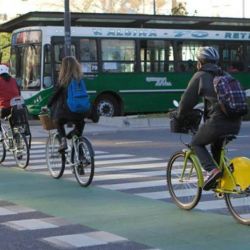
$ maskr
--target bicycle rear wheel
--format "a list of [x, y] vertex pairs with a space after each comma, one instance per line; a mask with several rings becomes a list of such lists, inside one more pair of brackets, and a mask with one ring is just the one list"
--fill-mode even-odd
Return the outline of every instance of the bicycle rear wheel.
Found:
[[185, 166], [185, 152], [178, 152], [172, 156], [168, 163], [166, 176], [167, 180], [167, 185], [171, 196], [176, 205], [182, 209], [189, 210], [193, 208], [197, 205], [199, 201], [201, 196], [202, 188], [198, 184], [198, 172], [196, 167], [193, 162], [190, 158], [188, 158]]
[[25, 169], [28, 165], [29, 163], [30, 153], [29, 148], [26, 137], [24, 134], [17, 132], [14, 135], [14, 140], [13, 138], [14, 146], [14, 152], [13, 150], [14, 157], [18, 167]]
[[226, 193], [224, 194], [225, 199], [228, 209], [232, 215], [236, 220], [242, 224], [246, 225], [250, 225], [250, 190], [249, 190], [239, 194], [232, 194]]
[[75, 148], [72, 152], [73, 152], [73, 162], [78, 164], [74, 164], [74, 173], [76, 178], [78, 182], [81, 186], [86, 187], [91, 184], [94, 174], [94, 151], [90, 142], [86, 137], [80, 137], [76, 143], [76, 148], [77, 152], [75, 152]]
[[65, 157], [64, 153], [59, 153], [58, 150], [60, 145], [59, 136], [57, 133], [50, 133], [46, 143], [46, 160], [48, 169], [50, 174], [53, 178], [58, 179], [63, 175], [65, 168]]
[[5, 145], [3, 141], [1, 141], [0, 144], [0, 163], [1, 163], [5, 160], [6, 154], [6, 150]]

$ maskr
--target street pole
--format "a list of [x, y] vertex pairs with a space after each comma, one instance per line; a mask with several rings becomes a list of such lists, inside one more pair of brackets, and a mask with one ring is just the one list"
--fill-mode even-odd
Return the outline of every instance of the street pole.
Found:
[[245, 18], [245, 0], [242, 0], [242, 17]]
[[155, 16], [156, 14], [156, 2], [155, 1], [157, 0], [153, 0], [153, 10]]
[[65, 32], [64, 47], [65, 56], [70, 56], [71, 54], [71, 20], [69, 4], [69, 0], [65, 0], [64, 3], [64, 9], [65, 7], [64, 16], [64, 28]]

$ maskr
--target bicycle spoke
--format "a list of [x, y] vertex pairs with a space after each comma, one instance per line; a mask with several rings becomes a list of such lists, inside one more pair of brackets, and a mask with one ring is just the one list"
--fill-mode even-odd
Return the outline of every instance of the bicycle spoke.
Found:
[[236, 220], [243, 224], [250, 225], [250, 192], [244, 192], [240, 194], [225, 194], [225, 199], [229, 210], [233, 216]]
[[77, 141], [76, 146], [76, 152], [74, 152], [73, 162], [76, 163], [74, 169], [74, 173], [77, 180], [80, 185], [86, 187], [91, 183], [94, 175], [94, 152], [92, 148], [91, 144], [87, 138], [83, 137]]
[[60, 145], [59, 138], [57, 134], [50, 134], [47, 140], [46, 147], [46, 158], [47, 166], [51, 176], [56, 179], [60, 178], [63, 174], [65, 167], [65, 156], [58, 152], [59, 146]]
[[174, 155], [170, 160], [167, 169], [167, 182], [170, 194], [176, 204], [180, 207], [184, 209], [191, 209], [196, 206], [200, 198], [201, 194], [201, 189], [198, 185], [198, 177], [196, 169], [193, 164], [193, 162], [188, 158], [186, 164], [184, 168], [185, 157], [184, 153], [181, 152]]
[[24, 134], [18, 133], [17, 132], [14, 136], [14, 152], [13, 150], [14, 157], [18, 166], [22, 168], [26, 168], [28, 166], [29, 162], [29, 158], [30, 154], [28, 145], [27, 140]]
[[6, 149], [3, 141], [1, 141], [0, 144], [0, 163], [1, 163], [5, 160], [6, 154]]

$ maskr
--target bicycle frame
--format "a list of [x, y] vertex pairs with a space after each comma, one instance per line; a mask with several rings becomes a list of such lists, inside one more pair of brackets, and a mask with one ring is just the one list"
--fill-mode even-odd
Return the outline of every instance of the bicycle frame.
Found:
[[[9, 144], [8, 142], [7, 144], [7, 140], [11, 140], [9, 139], [13, 140], [13, 130], [10, 125], [9, 120], [8, 122], [8, 126], [7, 124], [3, 124], [1, 121], [1, 127], [3, 138], [3, 142], [7, 150], [13, 151], [13, 149], [10, 149]], [[10, 131], [11, 131], [11, 135], [7, 133]]]
[[184, 152], [185, 153], [184, 166], [182, 171], [181, 178], [183, 178], [186, 168], [188, 159], [190, 158], [193, 162], [194, 164], [191, 169], [189, 174], [189, 178], [192, 174], [192, 173], [194, 166], [197, 170], [198, 178], [198, 186], [202, 188], [204, 183], [204, 180], [202, 172], [202, 167], [198, 158], [195, 154], [191, 148], [187, 149], [185, 149]]
[[226, 148], [225, 143], [224, 143], [221, 150], [220, 161], [218, 166], [221, 170], [223, 173], [223, 177], [221, 178], [217, 187], [214, 191], [218, 193], [239, 193], [240, 190], [238, 189], [233, 175], [231, 171], [230, 170], [230, 166], [229, 164], [230, 160], [226, 155]]
[[[219, 193], [239, 193], [240, 191], [236, 184], [234, 177], [231, 172], [230, 169], [229, 162], [230, 162], [229, 158], [226, 157], [226, 149], [224, 144], [221, 150], [220, 159], [220, 161], [218, 167], [219, 168], [224, 172], [222, 177], [216, 189], [214, 189], [214, 192]], [[204, 179], [202, 171], [202, 167], [200, 162], [194, 151], [189, 147], [187, 148], [189, 149], [184, 149], [185, 157], [184, 162], [184, 166], [182, 170], [181, 178], [183, 178], [184, 174], [185, 173], [188, 159], [191, 159], [194, 164], [190, 170], [189, 177], [193, 174], [192, 173], [194, 166], [197, 170], [198, 178], [198, 186], [202, 188], [204, 184]]]
[[[231, 171], [230, 170], [230, 166], [229, 164], [230, 160], [226, 155], [226, 147], [225, 143], [224, 143], [221, 149], [220, 160], [220, 162], [218, 166], [223, 172], [223, 176], [219, 182], [218, 186], [214, 189], [215, 194], [216, 193], [240, 193], [241, 191], [239, 187], [237, 186], [233, 175]], [[188, 149], [184, 149], [185, 155], [184, 166], [182, 170], [181, 178], [183, 178], [186, 168], [188, 159], [192, 160], [194, 164], [190, 171], [189, 176], [193, 175], [192, 174], [193, 168], [196, 167], [197, 169], [198, 179], [198, 183], [199, 187], [203, 187], [204, 183], [204, 178], [202, 172], [202, 167], [200, 162], [198, 158], [192, 149], [188, 145]]]
[[[66, 158], [66, 163], [69, 164], [70, 167], [73, 167], [77, 165], [78, 163], [79, 165], [79, 154], [78, 156], [76, 141], [79, 139], [78, 136], [74, 135], [73, 136], [71, 139], [71, 143], [67, 145], [69, 146], [68, 147], [67, 152], [64, 153]], [[75, 153], [76, 158], [76, 162], [73, 163], [72, 160], [72, 152], [73, 148]]]

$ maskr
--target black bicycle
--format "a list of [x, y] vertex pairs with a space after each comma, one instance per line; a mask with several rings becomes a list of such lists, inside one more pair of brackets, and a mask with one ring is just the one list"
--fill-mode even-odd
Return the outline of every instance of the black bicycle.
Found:
[[13, 153], [17, 166], [24, 169], [28, 166], [30, 157], [31, 133], [30, 135], [29, 125], [27, 120], [27, 116], [26, 111], [23, 105], [24, 101], [22, 97], [16, 97], [11, 100], [11, 104], [12, 110], [10, 115], [4, 119], [1, 123], [1, 131], [2, 131], [0, 143], [0, 164], [5, 160], [7, 151]]
[[46, 144], [46, 158], [47, 166], [51, 176], [56, 179], [58, 179], [63, 175], [64, 171], [67, 166], [71, 168], [74, 174], [76, 179], [81, 186], [86, 187], [90, 185], [93, 179], [94, 175], [95, 166], [94, 157], [94, 151], [91, 143], [87, 137], [83, 136], [79, 136], [71, 133], [71, 138], [67, 140], [68, 147], [64, 152], [59, 152], [60, 141], [59, 136], [57, 132], [50, 131], [55, 128], [55, 127], [49, 116], [45, 114], [42, 119], [47, 121], [47, 125], [43, 126], [46, 130], [49, 130], [49, 135]]

